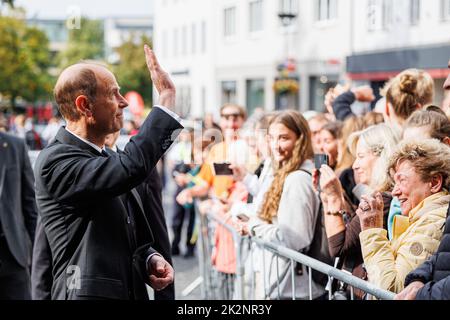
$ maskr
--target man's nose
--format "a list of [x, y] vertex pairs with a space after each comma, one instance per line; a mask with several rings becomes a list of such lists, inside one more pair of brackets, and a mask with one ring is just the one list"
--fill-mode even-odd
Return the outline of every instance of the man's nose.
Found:
[[121, 100], [119, 104], [119, 107], [122, 108], [126, 108], [129, 104], [127, 100], [122, 96], [121, 95]]

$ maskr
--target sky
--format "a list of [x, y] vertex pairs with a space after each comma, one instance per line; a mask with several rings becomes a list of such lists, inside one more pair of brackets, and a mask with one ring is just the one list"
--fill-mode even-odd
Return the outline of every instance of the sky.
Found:
[[67, 18], [75, 11], [79, 10], [83, 16], [87, 16], [91, 18], [118, 17], [141, 17], [153, 15], [153, 0], [16, 0], [16, 5], [25, 8], [27, 12], [27, 17], [44, 18]]

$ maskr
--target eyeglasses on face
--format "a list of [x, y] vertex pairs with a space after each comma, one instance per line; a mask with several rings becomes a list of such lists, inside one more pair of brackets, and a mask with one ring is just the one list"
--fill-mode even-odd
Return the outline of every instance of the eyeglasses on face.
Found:
[[239, 113], [231, 113], [229, 114], [221, 114], [221, 117], [226, 119], [227, 120], [231, 119], [229, 118], [235, 119], [237, 119], [243, 116]]

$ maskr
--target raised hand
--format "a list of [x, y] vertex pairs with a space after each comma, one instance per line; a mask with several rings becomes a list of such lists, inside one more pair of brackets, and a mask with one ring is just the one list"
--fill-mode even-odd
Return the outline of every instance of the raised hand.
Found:
[[375, 98], [372, 87], [366, 86], [362, 86], [360, 87], [359, 87], [352, 89], [352, 91], [355, 95], [355, 97], [357, 101], [366, 102], [371, 102], [375, 100]]
[[322, 165], [320, 172], [320, 179], [319, 181], [321, 190], [326, 196], [328, 200], [332, 199], [333, 200], [339, 200], [343, 199], [343, 192], [341, 184], [336, 174], [330, 167], [326, 165]]
[[383, 210], [384, 204], [383, 199], [381, 193], [377, 192], [374, 196], [362, 196], [361, 201], [358, 208], [356, 212], [360, 219], [361, 227], [362, 231], [374, 228], [383, 228]]
[[147, 45], [145, 45], [144, 48], [147, 66], [151, 76], [152, 81], [155, 87], [159, 94], [159, 104], [165, 107], [172, 109], [174, 108], [175, 104], [176, 89], [168, 73], [164, 71], [161, 67], [153, 50]]

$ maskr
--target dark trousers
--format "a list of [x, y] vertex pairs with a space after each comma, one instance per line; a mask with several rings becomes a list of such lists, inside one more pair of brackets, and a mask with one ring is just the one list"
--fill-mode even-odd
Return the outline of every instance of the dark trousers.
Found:
[[12, 255], [9, 249], [5, 238], [0, 236], [0, 300], [31, 300], [31, 286], [30, 271], [26, 268], [20, 266]]
[[[173, 234], [174, 232], [174, 238], [172, 242], [172, 247], [178, 247], [180, 243], [183, 226], [186, 215], [188, 215], [189, 220], [187, 228], [186, 246], [188, 250], [191, 249], [191, 250], [195, 247], [195, 243], [191, 243], [191, 240], [193, 233], [195, 225], [195, 209], [193, 206], [187, 209], [179, 204], [175, 201], [174, 212], [172, 224]], [[175, 198], [179, 193], [182, 189], [177, 190]]]

